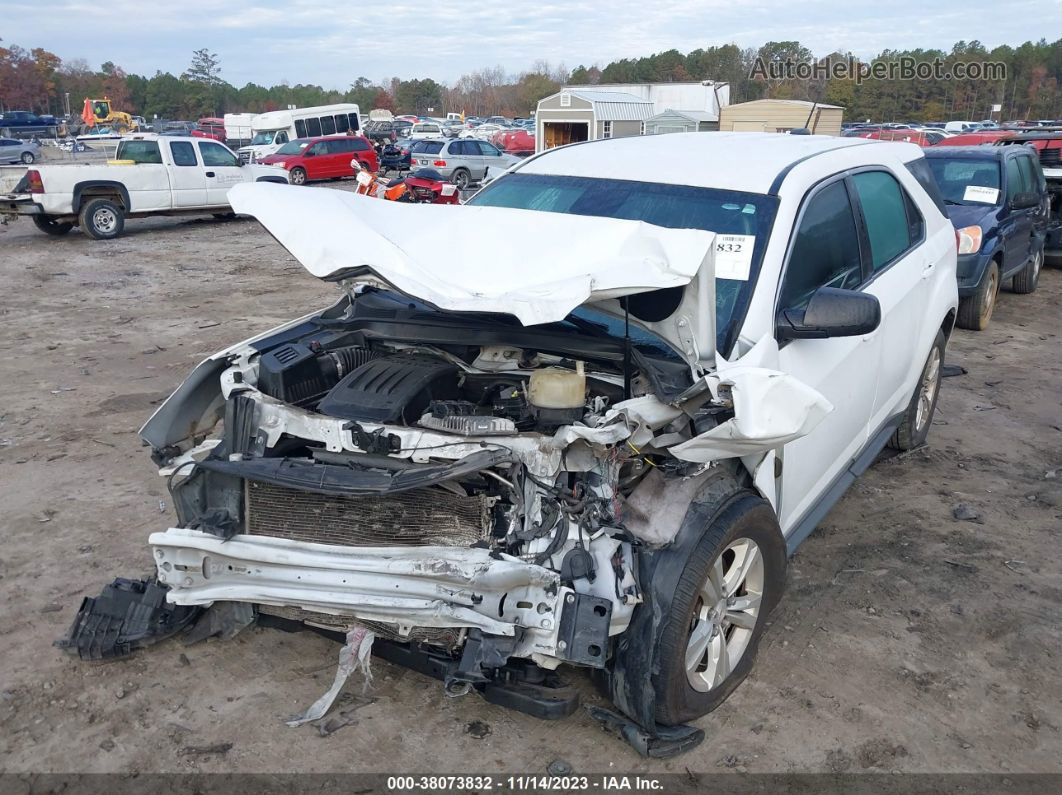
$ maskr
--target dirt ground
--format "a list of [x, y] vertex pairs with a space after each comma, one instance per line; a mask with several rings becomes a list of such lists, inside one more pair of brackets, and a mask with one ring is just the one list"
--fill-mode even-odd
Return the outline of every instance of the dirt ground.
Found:
[[[234, 640], [186, 646], [171, 640], [115, 664], [86, 664], [53, 647], [86, 597], [116, 576], [138, 576], [152, 571], [146, 536], [173, 521], [172, 505], [135, 430], [199, 360], [215, 350], [332, 301], [335, 288], [312, 279], [253, 220], [133, 220], [120, 240], [97, 243], [76, 232], [61, 240], [43, 236], [24, 220], [0, 229], [0, 566], [0, 772], [201, 771], [545, 772], [548, 762], [566, 759], [577, 772], [788, 771], [1062, 772], [1062, 297], [1062, 271], [1047, 270], [1035, 295], [1004, 294], [986, 333], [955, 332], [947, 357], [970, 372], [945, 380], [929, 448], [873, 465], [791, 562], [789, 588], [761, 647], [755, 671], [723, 707], [700, 722], [708, 739], [693, 752], [671, 761], [646, 761], [583, 714], [552, 724], [486, 704], [476, 696], [448, 699], [437, 682], [376, 660], [372, 703], [354, 713], [356, 722], [324, 738], [312, 727], [288, 728], [282, 722], [318, 698], [332, 681], [338, 646], [313, 634], [251, 629]], [[586, 676], [573, 671], [588, 703], [604, 703]], [[958, 504], [969, 506], [976, 520], [953, 518]]]

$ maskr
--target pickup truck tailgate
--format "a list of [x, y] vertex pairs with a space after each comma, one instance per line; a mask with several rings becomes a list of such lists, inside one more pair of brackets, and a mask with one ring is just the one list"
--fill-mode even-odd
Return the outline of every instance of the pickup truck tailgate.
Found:
[[14, 191], [19, 182], [25, 174], [27, 169], [23, 166], [13, 166], [11, 167], [0, 167], [0, 196], [6, 196]]

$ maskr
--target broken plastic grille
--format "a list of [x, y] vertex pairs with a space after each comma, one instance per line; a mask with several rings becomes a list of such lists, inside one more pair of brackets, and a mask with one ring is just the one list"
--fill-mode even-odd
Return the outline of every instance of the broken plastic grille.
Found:
[[348, 497], [325, 495], [285, 488], [253, 481], [246, 481], [247, 532], [308, 542], [352, 546], [468, 546], [487, 537], [491, 501], [485, 496], [464, 496], [440, 489], [422, 489], [378, 497]]

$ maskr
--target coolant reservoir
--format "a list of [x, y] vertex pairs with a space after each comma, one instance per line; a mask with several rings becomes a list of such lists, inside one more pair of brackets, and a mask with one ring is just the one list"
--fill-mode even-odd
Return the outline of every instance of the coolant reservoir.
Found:
[[528, 403], [536, 408], [547, 409], [580, 409], [585, 405], [586, 381], [583, 363], [577, 362], [575, 371], [563, 368], [553, 367], [536, 370], [531, 374], [527, 391]]

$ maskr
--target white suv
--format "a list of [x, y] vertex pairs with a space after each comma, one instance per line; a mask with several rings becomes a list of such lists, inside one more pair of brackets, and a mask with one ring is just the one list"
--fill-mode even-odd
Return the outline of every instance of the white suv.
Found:
[[[454, 696], [474, 689], [490, 700], [550, 718], [572, 713], [579, 697], [548, 673], [563, 662], [600, 669], [623, 716], [598, 712], [644, 752], [661, 756], [696, 744], [704, 734], [683, 724], [717, 707], [748, 674], [769, 612], [782, 595], [787, 558], [888, 442], [904, 450], [923, 443], [932, 424], [946, 342], [957, 312], [955, 234], [932, 192], [921, 150], [915, 145], [808, 136], [699, 133], [613, 139], [555, 149], [526, 160], [461, 206], [407, 206], [334, 191], [301, 191], [274, 185], [237, 185], [229, 195], [235, 211], [254, 215], [314, 275], [341, 285], [339, 303], [206, 359], [140, 431], [172, 485], [179, 524], [150, 538], [159, 580], [179, 609], [252, 603], [260, 621], [334, 628], [340, 637], [373, 638], [373, 652], [440, 677]], [[439, 268], [439, 248], [462, 253]]]

